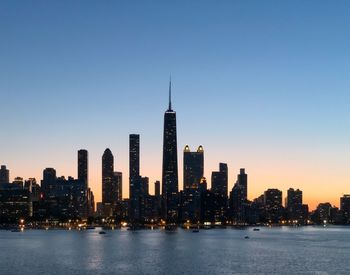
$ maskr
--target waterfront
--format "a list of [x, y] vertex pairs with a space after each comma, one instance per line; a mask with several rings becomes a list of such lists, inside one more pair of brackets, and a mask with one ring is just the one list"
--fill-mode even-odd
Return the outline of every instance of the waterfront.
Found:
[[[28, 230], [21, 232], [0, 231], [0, 274], [181, 274], [350, 274], [350, 268], [348, 261], [350, 257], [350, 244], [349, 239], [350, 227], [331, 226], [326, 228], [309, 226], [296, 228], [290, 227], [263, 228], [259, 231], [255, 231], [251, 228], [243, 230], [225, 229], [202, 230], [198, 233], [179, 229], [174, 232], [168, 232], [161, 230], [121, 231], [123, 230], [107, 231], [106, 235], [99, 235], [100, 229], [83, 231], [47, 230]], [[249, 235], [249, 239], [244, 238]]]

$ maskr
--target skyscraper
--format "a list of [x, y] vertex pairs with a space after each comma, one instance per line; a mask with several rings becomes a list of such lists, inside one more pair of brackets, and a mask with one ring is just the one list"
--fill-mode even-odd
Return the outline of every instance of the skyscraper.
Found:
[[140, 212], [139, 201], [141, 193], [141, 188], [140, 165], [140, 136], [132, 133], [129, 137], [129, 182], [130, 204], [130, 215], [131, 221], [135, 221], [140, 219]]
[[282, 191], [281, 191], [277, 189], [269, 189], [264, 192], [264, 202], [266, 214], [266, 218], [269, 223], [277, 223], [281, 221], [282, 217]]
[[350, 223], [350, 195], [345, 195], [340, 198], [340, 209], [342, 212], [344, 217], [344, 221], [347, 225], [348, 224]]
[[5, 168], [7, 167], [5, 165], [1, 165], [0, 174], [0, 184], [7, 183], [9, 183], [10, 182], [9, 177], [9, 170]]
[[56, 184], [57, 177], [56, 174], [56, 170], [53, 168], [45, 168], [43, 172], [43, 179], [41, 182], [41, 187], [45, 197], [49, 195], [50, 191], [52, 188], [52, 186]]
[[186, 145], [184, 150], [183, 173], [184, 173], [183, 177], [183, 190], [190, 188], [197, 188], [203, 176], [204, 172], [204, 151], [202, 146], [199, 146], [196, 152], [191, 152], [189, 147], [190, 146]]
[[294, 190], [293, 188], [289, 188], [287, 192], [286, 205], [287, 217], [290, 222], [294, 222], [296, 221], [300, 223], [303, 219], [303, 210], [302, 195], [302, 191], [298, 189]]
[[117, 195], [116, 198], [117, 196], [117, 201], [120, 202], [122, 201], [122, 172], [114, 172], [114, 174], [113, 181], [116, 186]]
[[165, 112], [164, 119], [163, 151], [162, 183], [163, 211], [163, 217], [167, 222], [172, 223], [177, 221], [178, 217], [178, 169], [177, 146], [176, 116], [176, 112], [172, 110], [171, 95], [171, 79], [169, 85], [169, 105], [168, 110]]
[[154, 186], [155, 191], [155, 195], [156, 197], [160, 197], [160, 181], [155, 181]]
[[86, 185], [87, 188], [88, 186], [88, 151], [83, 149], [82, 149], [78, 151], [78, 179], [84, 181]]
[[192, 152], [187, 144], [184, 149], [183, 164], [183, 190], [180, 194], [180, 205], [181, 207], [179, 212], [181, 221], [185, 222], [189, 221], [195, 223], [199, 222], [200, 218], [200, 200], [202, 188], [199, 188], [204, 172], [204, 151], [202, 146], [199, 146], [197, 152]]
[[239, 223], [243, 223], [246, 222], [246, 211], [245, 211], [247, 207], [247, 192], [248, 176], [245, 172], [245, 169], [241, 168], [239, 173], [237, 177], [237, 180], [232, 190], [230, 198], [230, 207], [231, 215], [234, 221]]
[[224, 196], [227, 196], [228, 192], [228, 169], [227, 164], [223, 163], [220, 163], [219, 166], [219, 171], [212, 172], [212, 192], [215, 194], [220, 194]]
[[107, 216], [111, 216], [113, 213], [114, 203], [116, 199], [115, 195], [113, 191], [114, 163], [114, 158], [112, 153], [110, 149], [108, 147], [104, 152], [103, 156], [102, 157], [102, 202], [104, 210], [104, 214]]

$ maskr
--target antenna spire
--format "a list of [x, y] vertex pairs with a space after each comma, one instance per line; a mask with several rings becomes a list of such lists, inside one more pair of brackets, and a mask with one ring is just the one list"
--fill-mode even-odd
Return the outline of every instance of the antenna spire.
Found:
[[171, 80], [171, 76], [170, 74], [169, 87], [169, 111], [172, 111], [171, 94], [171, 90], [172, 86]]

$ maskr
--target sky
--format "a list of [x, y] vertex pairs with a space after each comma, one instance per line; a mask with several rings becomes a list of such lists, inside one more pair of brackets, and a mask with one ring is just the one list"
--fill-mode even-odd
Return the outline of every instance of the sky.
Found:
[[136, 133], [141, 135], [141, 175], [150, 177], [150, 190], [153, 194], [153, 181], [161, 179], [163, 120], [168, 103], [168, 81], [171, 73], [173, 86], [173, 108], [177, 112], [179, 161], [179, 185], [182, 189], [182, 150], [187, 143], [193, 151], [202, 144], [205, 151], [205, 174], [210, 184], [211, 172], [218, 170], [219, 162], [227, 162], [229, 169], [229, 190], [233, 186], [240, 168], [245, 168], [249, 178], [248, 195], [251, 200], [270, 188], [277, 188], [283, 191], [283, 197], [289, 187], [303, 189], [304, 202], [312, 209], [320, 202], [330, 202], [339, 207], [339, 197], [350, 192], [350, 76], [350, 16], [350, 2], [345, 0], [333, 1], [310, 0], [270, 1], [107, 1], [33, 1], [1, 0], [0, 5], [0, 162], [10, 169], [11, 181], [15, 176], [41, 178], [44, 167], [54, 167], [59, 175], [77, 176], [77, 150], [83, 148], [89, 150], [89, 182], [97, 201], [101, 201], [101, 160], [104, 149], [111, 148], [115, 158], [115, 170], [123, 172], [123, 195], [128, 198], [128, 134]]

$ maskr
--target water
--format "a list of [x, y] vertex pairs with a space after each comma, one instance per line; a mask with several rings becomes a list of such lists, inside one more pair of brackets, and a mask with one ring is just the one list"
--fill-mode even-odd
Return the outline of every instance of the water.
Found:
[[[106, 235], [98, 235], [99, 229], [92, 231], [48, 231], [30, 230], [20, 233], [0, 231], [0, 274], [163, 274], [350, 274], [350, 227], [312, 227], [292, 228], [282, 227], [280, 228], [263, 228], [258, 232], [254, 232], [251, 228], [246, 230], [219, 229], [215, 230], [202, 230], [198, 233], [194, 233], [180, 229], [173, 233], [161, 231], [108, 231]], [[249, 235], [249, 239], [244, 238]]]

